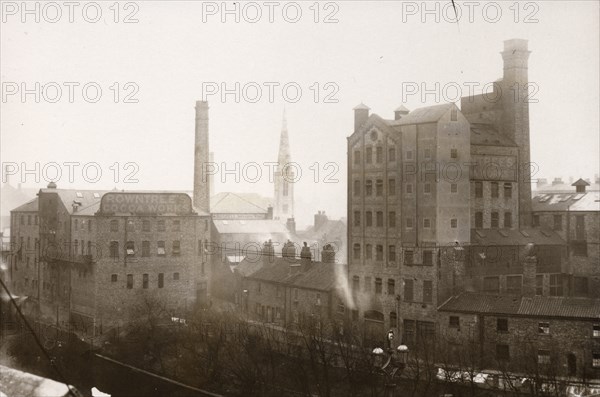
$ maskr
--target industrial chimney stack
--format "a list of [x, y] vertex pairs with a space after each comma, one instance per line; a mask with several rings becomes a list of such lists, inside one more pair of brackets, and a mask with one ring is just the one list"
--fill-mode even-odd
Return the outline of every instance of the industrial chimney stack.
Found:
[[195, 109], [196, 113], [195, 120], [195, 144], [194, 167], [194, 182], [193, 203], [196, 210], [202, 211], [208, 213], [210, 212], [210, 181], [206, 173], [209, 162], [209, 141], [208, 118], [208, 101], [197, 101]]

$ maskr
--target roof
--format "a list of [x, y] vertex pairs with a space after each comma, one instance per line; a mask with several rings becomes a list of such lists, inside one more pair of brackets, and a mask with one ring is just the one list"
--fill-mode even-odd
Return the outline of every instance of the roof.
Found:
[[19, 186], [17, 189], [8, 183], [3, 183], [0, 187], [0, 215], [10, 217], [10, 211], [19, 206], [35, 198], [37, 191], [34, 189], [26, 188]]
[[278, 220], [265, 220], [262, 219], [258, 220], [212, 220], [217, 230], [221, 234], [289, 234], [289, 232], [285, 225]]
[[[1, 395], [14, 396], [56, 396], [56, 397], [73, 395], [80, 395], [78, 391], [73, 387], [50, 379], [4, 366], [0, 366], [0, 387]], [[70, 390], [74, 392], [72, 394]]]
[[252, 279], [288, 285], [293, 287], [325, 291], [329, 291], [335, 289], [337, 281], [337, 272], [346, 272], [344, 264], [335, 263], [311, 262], [311, 267], [305, 271], [299, 270], [293, 273], [290, 269], [290, 265], [295, 265], [300, 266], [300, 260], [287, 258], [277, 257], [273, 264], [263, 267], [248, 276]]
[[471, 245], [482, 246], [501, 246], [505, 245], [509, 246], [524, 245], [531, 243], [538, 245], [565, 245], [566, 243], [556, 232], [549, 229], [541, 228], [528, 228], [524, 229], [471, 229]]
[[517, 144], [513, 140], [497, 131], [492, 125], [486, 124], [479, 124], [471, 123], [471, 144], [474, 145], [486, 146], [489, 145], [494, 146], [498, 146], [517, 147]]
[[[548, 183], [546, 179], [540, 179], [537, 184], [532, 186], [533, 190], [537, 193], [574, 193], [575, 190], [570, 182], [566, 183], [561, 180], [557, 182], [556, 181]], [[594, 191], [600, 191], [600, 183], [594, 182], [589, 185], [586, 189], [587, 192]]]
[[394, 112], [410, 112], [409, 109], [404, 106], [405, 105], [401, 105], [395, 109]]
[[568, 297], [535, 296], [529, 297], [520, 296], [476, 293], [465, 293], [451, 298], [439, 307], [437, 310], [447, 312], [480, 313], [510, 315], [528, 317], [556, 317], [586, 319], [600, 319], [600, 299]]
[[38, 210], [38, 199], [37, 197], [33, 199], [22, 205], [18, 207], [13, 209], [11, 212], [37, 212]]
[[398, 120], [391, 121], [390, 124], [393, 125], [403, 125], [416, 124], [431, 123], [436, 122], [450, 109], [457, 106], [453, 103], [449, 103], [447, 104], [443, 104], [419, 108], [412, 111], [407, 115]]
[[[63, 203], [67, 211], [72, 215], [94, 215], [99, 208], [102, 196], [109, 191], [103, 190], [92, 190], [70, 189], [42, 188], [44, 189], [40, 189], [40, 193], [53, 193], [57, 194]], [[77, 206], [77, 211], [73, 211], [73, 202], [81, 203]]]
[[370, 108], [368, 106], [361, 102], [360, 104], [353, 108], [353, 110], [370, 110]]
[[272, 200], [270, 198], [266, 198], [254, 193], [239, 193], [223, 192], [212, 196], [210, 205], [211, 213], [257, 213], [266, 214], [269, 206]]
[[596, 212], [600, 211], [600, 191], [581, 193], [571, 192], [569, 193], [539, 193], [534, 196], [532, 200], [532, 210], [535, 212], [554, 212], [552, 211], [562, 212], [566, 211], [573, 212]]
[[581, 179], [579, 179], [570, 186], [590, 186], [590, 183], [580, 178]]
[[317, 230], [313, 224], [305, 230], [297, 234], [300, 236], [305, 236], [306, 239], [317, 241], [318, 240], [326, 239], [331, 240], [330, 242], [335, 242], [332, 240], [340, 237], [345, 241], [347, 230], [345, 222], [341, 220], [334, 220], [326, 219]]

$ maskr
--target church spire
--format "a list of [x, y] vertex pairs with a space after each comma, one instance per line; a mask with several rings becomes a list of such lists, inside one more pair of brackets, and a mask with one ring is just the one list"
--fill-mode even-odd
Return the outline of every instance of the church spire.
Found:
[[286, 109], [284, 108], [283, 114], [281, 135], [280, 136], [280, 142], [278, 160], [278, 168], [281, 170], [285, 165], [291, 161], [291, 158], [289, 144], [289, 140], [287, 126]]
[[287, 124], [286, 111], [284, 107], [280, 139], [280, 143], [278, 157], [278, 164], [276, 168], [274, 185], [275, 195], [274, 218], [279, 219], [284, 221], [294, 217], [294, 205], [293, 192], [295, 177], [293, 166], [288, 166], [291, 162], [291, 157]]

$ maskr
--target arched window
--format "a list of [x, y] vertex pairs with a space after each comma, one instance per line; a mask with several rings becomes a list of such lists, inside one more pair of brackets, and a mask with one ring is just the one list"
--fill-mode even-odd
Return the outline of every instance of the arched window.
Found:
[[360, 244], [356, 243], [358, 244], [354, 244], [353, 249], [353, 258], [356, 259], [360, 259], [361, 257], [361, 248]]

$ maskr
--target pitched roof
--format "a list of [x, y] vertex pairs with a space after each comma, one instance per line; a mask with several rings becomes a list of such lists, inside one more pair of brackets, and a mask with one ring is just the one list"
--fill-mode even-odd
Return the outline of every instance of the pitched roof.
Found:
[[222, 192], [211, 197], [211, 204], [210, 208], [212, 213], [267, 213], [267, 208], [270, 204], [272, 200], [270, 198], [266, 198], [254, 193], [242, 193]]
[[574, 192], [568, 193], [540, 193], [535, 195], [532, 200], [532, 210], [535, 212], [562, 212], [566, 211], [573, 212], [596, 212], [600, 211], [600, 191], [592, 191], [594, 192], [578, 193]]
[[353, 110], [370, 110], [370, 108], [368, 106], [361, 102], [361, 103], [353, 108]]
[[264, 219], [257, 220], [251, 219], [253, 220], [212, 220], [218, 232], [222, 234], [265, 234], [267, 238], [272, 234], [289, 234], [289, 232], [285, 225], [280, 220], [262, 220]]
[[37, 197], [33, 199], [24, 204], [21, 205], [16, 208], [12, 209], [11, 212], [37, 212], [38, 210], [38, 199]]
[[572, 186], [590, 186], [590, 183], [580, 178], [571, 185]]
[[338, 272], [345, 272], [345, 265], [337, 263], [333, 263], [311, 262], [311, 267], [305, 271], [299, 270], [296, 273], [291, 271], [290, 266], [295, 265], [300, 266], [300, 260], [287, 258], [277, 257], [273, 264], [262, 267], [249, 275], [250, 278], [263, 281], [289, 285], [292, 287], [328, 291], [336, 288], [338, 281], [337, 276]]
[[[42, 188], [44, 189], [40, 189], [40, 193], [53, 193], [57, 194], [63, 203], [67, 211], [72, 215], [94, 215], [99, 208], [100, 202], [103, 195], [110, 191], [104, 190], [92, 190], [70, 189]], [[74, 201], [75, 202], [79, 203], [76, 211], [74, 211], [73, 206]]]
[[405, 125], [416, 124], [431, 123], [436, 122], [450, 109], [457, 106], [453, 103], [448, 103], [446, 104], [442, 104], [431, 106], [419, 108], [412, 111], [407, 115], [398, 120], [394, 120], [389, 123], [394, 126], [399, 125]]
[[439, 311], [450, 312], [500, 314], [527, 317], [556, 317], [586, 319], [600, 319], [600, 299], [564, 297], [535, 296], [531, 297], [475, 293], [464, 293], [460, 295], [452, 297], [438, 308]]
[[563, 245], [567, 243], [554, 231], [543, 228], [528, 228], [524, 229], [471, 229], [471, 245], [496, 246], [509, 246], [526, 245], [530, 243], [538, 245]]
[[486, 124], [481, 124], [471, 123], [471, 145], [488, 146], [498, 146], [517, 147], [517, 144], [513, 140], [497, 131], [492, 125]]
[[403, 105], [401, 105], [394, 110], [396, 112], [410, 112], [410, 110]]
[[[575, 189], [571, 183], [559, 181], [560, 182], [551, 182], [549, 183], [545, 180], [539, 180], [538, 183], [532, 186], [533, 190], [535, 190], [535, 193], [575, 193]], [[600, 191], [600, 183], [594, 182], [589, 185], [586, 189], [587, 192], [594, 191]]]

